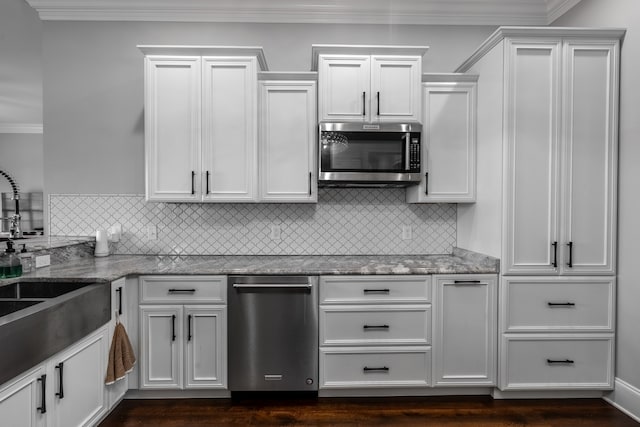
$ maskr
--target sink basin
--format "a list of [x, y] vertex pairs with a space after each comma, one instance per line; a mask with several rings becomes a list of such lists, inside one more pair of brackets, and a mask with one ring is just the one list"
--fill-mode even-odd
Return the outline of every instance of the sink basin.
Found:
[[32, 282], [26, 281], [0, 286], [0, 343], [6, 344], [0, 352], [0, 385], [42, 362], [107, 323], [111, 317], [111, 309], [110, 286], [106, 283], [53, 282]]
[[20, 282], [0, 287], [0, 298], [6, 298], [19, 299], [32, 298], [43, 299], [54, 298], [72, 291], [74, 291], [88, 285], [88, 283], [62, 282]]

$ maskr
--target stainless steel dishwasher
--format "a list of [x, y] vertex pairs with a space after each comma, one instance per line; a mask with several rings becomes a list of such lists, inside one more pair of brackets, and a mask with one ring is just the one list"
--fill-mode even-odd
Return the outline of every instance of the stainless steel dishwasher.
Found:
[[318, 276], [228, 276], [228, 349], [229, 389], [233, 392], [262, 391], [316, 391], [318, 380]]

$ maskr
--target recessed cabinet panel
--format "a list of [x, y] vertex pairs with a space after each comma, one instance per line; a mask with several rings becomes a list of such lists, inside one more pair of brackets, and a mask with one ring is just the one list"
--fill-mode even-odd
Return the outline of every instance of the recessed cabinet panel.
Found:
[[39, 427], [45, 425], [46, 418], [46, 414], [42, 414], [37, 408], [41, 407], [43, 397], [49, 399], [49, 405], [51, 401], [49, 396], [43, 396], [41, 383], [42, 375], [45, 374], [45, 368], [42, 366], [33, 370], [21, 377], [8, 383], [4, 384], [0, 391], [0, 420], [7, 425], [25, 427]]
[[615, 190], [617, 151], [615, 144], [616, 137], [617, 109], [615, 78], [617, 73], [614, 63], [617, 50], [612, 43], [596, 44], [568, 42], [565, 47], [566, 71], [566, 113], [565, 117], [566, 161], [565, 182], [563, 200], [567, 203], [564, 207], [564, 243], [571, 243], [571, 267], [568, 266], [568, 247], [562, 248], [565, 255], [564, 272], [568, 274], [587, 274], [593, 272], [614, 273], [613, 259], [615, 243], [616, 194]]
[[225, 360], [226, 355], [222, 352], [226, 349], [220, 345], [226, 332], [225, 313], [225, 307], [211, 307], [185, 306], [186, 326], [186, 388], [223, 388], [226, 383]]
[[371, 115], [372, 121], [412, 122], [420, 120], [420, 93], [415, 84], [420, 81], [421, 58], [382, 56], [373, 56], [371, 62], [372, 71], [371, 76]]
[[179, 340], [182, 340], [182, 307], [160, 306], [141, 306], [142, 341], [141, 352], [141, 388], [179, 388], [182, 381], [182, 363]]
[[508, 141], [505, 145], [509, 165], [505, 182], [507, 193], [505, 205], [508, 231], [506, 235], [506, 272], [518, 272], [522, 271], [551, 274], [557, 270], [553, 267], [554, 253], [552, 242], [558, 241], [557, 228], [559, 209], [557, 189], [558, 185], [559, 91], [560, 65], [560, 41], [532, 44], [513, 42], [508, 43], [510, 67], [507, 79], [509, 85], [508, 116]]
[[342, 55], [336, 56], [326, 56], [321, 59], [319, 72], [321, 75], [319, 87], [320, 91], [319, 95], [320, 121], [369, 121], [370, 109], [368, 105], [370, 98], [369, 92], [370, 88], [370, 56]]

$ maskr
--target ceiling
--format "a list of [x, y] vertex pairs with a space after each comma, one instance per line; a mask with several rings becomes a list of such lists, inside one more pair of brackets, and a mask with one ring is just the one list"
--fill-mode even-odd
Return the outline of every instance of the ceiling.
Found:
[[25, 0], [38, 12], [41, 20], [131, 21], [233, 22], [302, 23], [383, 24], [460, 25], [548, 25], [581, 0]]

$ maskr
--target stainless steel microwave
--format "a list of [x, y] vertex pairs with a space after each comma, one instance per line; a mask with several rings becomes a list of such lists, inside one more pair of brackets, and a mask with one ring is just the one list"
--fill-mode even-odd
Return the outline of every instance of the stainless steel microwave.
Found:
[[401, 187], [420, 183], [421, 135], [422, 126], [418, 123], [405, 124], [389, 123], [373, 124], [351, 123], [320, 123], [319, 128], [319, 166], [318, 185], [326, 187]]

